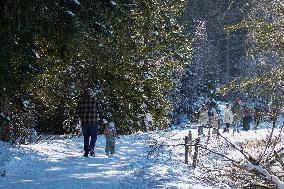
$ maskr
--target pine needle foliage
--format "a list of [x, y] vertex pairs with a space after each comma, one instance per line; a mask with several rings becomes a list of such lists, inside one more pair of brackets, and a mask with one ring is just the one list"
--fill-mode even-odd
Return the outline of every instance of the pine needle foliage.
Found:
[[1, 59], [3, 63], [0, 70], [2, 83], [0, 89], [9, 99], [17, 93], [19, 98], [24, 96], [34, 105], [29, 107], [37, 112], [39, 122], [36, 127], [43, 131], [56, 132], [62, 132], [62, 122], [66, 119], [71, 117], [80, 92], [87, 87], [91, 87], [97, 90], [97, 97], [100, 102], [103, 116], [108, 119], [116, 122], [122, 133], [131, 133], [143, 129], [143, 120], [146, 113], [151, 113], [155, 121], [155, 127], [164, 128], [168, 126], [167, 115], [171, 105], [168, 99], [169, 90], [173, 87], [170, 75], [178, 68], [188, 63], [191, 55], [191, 43], [189, 39], [183, 32], [183, 28], [178, 21], [179, 16], [183, 13], [183, 8], [186, 2], [182, 0], [175, 1], [171, 0], [166, 1], [158, 0], [120, 0], [114, 1], [106, 0], [94, 1], [90, 0], [82, 1], [63, 0], [47, 1], [43, 0], [31, 1], [22, 0], [1, 1], [3, 16], [0, 22], [4, 24], [1, 28]]

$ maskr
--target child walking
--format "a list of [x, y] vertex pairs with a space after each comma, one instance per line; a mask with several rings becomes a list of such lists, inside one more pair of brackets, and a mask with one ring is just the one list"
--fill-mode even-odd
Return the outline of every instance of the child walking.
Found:
[[225, 125], [223, 133], [224, 132], [229, 132], [230, 125], [232, 125], [233, 121], [233, 115], [234, 117], [232, 110], [231, 112], [231, 108], [229, 104], [230, 103], [226, 103], [226, 105], [224, 111], [224, 119], [223, 121]]
[[204, 136], [203, 128], [206, 127], [208, 127], [209, 117], [208, 112], [208, 108], [206, 104], [203, 104], [199, 111], [199, 121], [198, 132], [198, 136]]
[[106, 147], [105, 149], [106, 155], [113, 155], [115, 152], [115, 145], [117, 134], [115, 127], [113, 122], [110, 122], [104, 132], [104, 133], [106, 140]]
[[219, 119], [219, 114], [216, 112], [215, 111], [211, 119], [212, 127], [213, 129], [212, 134], [214, 135], [218, 135], [219, 133], [219, 121], [220, 117]]

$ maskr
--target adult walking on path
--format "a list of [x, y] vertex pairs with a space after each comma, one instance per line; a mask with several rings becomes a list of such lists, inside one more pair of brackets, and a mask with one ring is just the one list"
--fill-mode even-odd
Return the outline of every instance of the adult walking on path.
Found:
[[198, 135], [204, 135], [203, 128], [208, 126], [209, 118], [208, 112], [208, 108], [206, 104], [203, 104], [199, 111], [199, 122], [198, 131]]
[[234, 103], [232, 107], [233, 119], [233, 123], [234, 131], [235, 131], [239, 132], [239, 128], [241, 124], [242, 116], [242, 115], [241, 102], [240, 98], [237, 98]]
[[94, 96], [94, 93], [92, 89], [88, 88], [85, 92], [80, 98], [77, 105], [75, 116], [75, 118], [80, 120], [81, 121], [81, 125], [84, 138], [84, 148], [85, 154], [84, 152], [84, 157], [88, 157], [88, 153], [92, 156], [96, 155], [95, 154], [94, 151], [95, 143], [96, 143], [99, 124], [98, 123], [99, 118], [98, 107], [98, 103]]
[[230, 126], [233, 122], [233, 112], [231, 110], [229, 103], [226, 103], [226, 105], [224, 111], [224, 123], [225, 125], [223, 133], [224, 132], [229, 132], [229, 128]]
[[250, 130], [250, 125], [251, 115], [251, 111], [248, 106], [244, 106], [243, 111], [243, 130], [247, 131]]
[[211, 119], [212, 129], [213, 129], [212, 132], [213, 135], [219, 135], [219, 123], [220, 117], [218, 113], [216, 112], [214, 112]]

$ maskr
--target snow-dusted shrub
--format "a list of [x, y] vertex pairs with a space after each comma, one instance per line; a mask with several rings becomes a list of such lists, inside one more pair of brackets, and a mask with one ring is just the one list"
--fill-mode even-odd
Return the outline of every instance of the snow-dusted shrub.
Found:
[[67, 134], [79, 134], [81, 132], [80, 129], [80, 124], [74, 120], [75, 119], [71, 117], [67, 119], [63, 122], [63, 129], [66, 135]]
[[[221, 136], [220, 139], [208, 143], [208, 146], [203, 146], [200, 151], [198, 166], [200, 172], [202, 173], [199, 179], [218, 187], [222, 188], [220, 184], [232, 188], [280, 188], [284, 188], [284, 163], [283, 165], [284, 157], [284, 151], [283, 144], [284, 146], [283, 133], [283, 126], [280, 128], [271, 130], [265, 138], [251, 138], [251, 140], [245, 141], [238, 140], [236, 141], [230, 141], [226, 138]], [[206, 149], [212, 150], [210, 152]]]
[[29, 112], [23, 112], [16, 109], [14, 109], [9, 115], [5, 117], [5, 120], [1, 126], [2, 130], [1, 131], [1, 136], [0, 140], [8, 142], [18, 143], [22, 144], [20, 143], [30, 142], [33, 132], [33, 128], [35, 125], [36, 120], [34, 116]]

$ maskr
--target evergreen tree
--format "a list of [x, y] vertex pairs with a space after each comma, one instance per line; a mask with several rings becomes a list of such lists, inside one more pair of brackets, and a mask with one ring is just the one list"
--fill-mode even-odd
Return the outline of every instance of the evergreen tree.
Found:
[[37, 128], [43, 131], [56, 132], [61, 132], [63, 121], [72, 115], [78, 96], [83, 89], [90, 86], [97, 89], [97, 97], [101, 101], [103, 115], [115, 121], [123, 133], [129, 133], [143, 129], [143, 119], [146, 113], [151, 113], [155, 121], [155, 127], [167, 128], [167, 115], [171, 105], [168, 99], [169, 90], [173, 86], [168, 73], [181, 66], [190, 58], [190, 44], [188, 38], [181, 33], [183, 29], [177, 20], [182, 12], [185, 1], [150, 1], [136, 0], [130, 1], [126, 0], [114, 1], [72, 1], [67, 0], [47, 1], [1, 1], [5, 16], [0, 18], [3, 25], [1, 32], [1, 56], [3, 63], [1, 67], [1, 80], [10, 83], [1, 82], [1, 90], [7, 98], [8, 105], [11, 101], [11, 97], [17, 94], [18, 98], [28, 100], [33, 113], [39, 120]]
[[241, 77], [243, 74], [241, 66], [245, 56], [245, 46], [247, 38], [245, 29], [232, 32], [232, 33], [227, 34], [225, 28], [228, 24], [239, 23], [246, 17], [250, 7], [247, 3], [247, 0], [237, 1], [226, 1], [222, 0], [214, 1], [202, 1], [190, 0], [188, 2], [186, 12], [183, 17], [183, 21], [186, 25], [186, 29], [193, 40], [193, 47], [192, 64], [188, 66], [182, 80], [181, 94], [182, 102], [180, 108], [188, 115], [190, 114], [203, 103], [210, 101], [214, 102], [217, 98], [216, 93], [220, 86], [233, 80], [237, 77]]
[[283, 105], [283, 62], [282, 64], [283, 56], [283, 33], [282, 29], [283, 21], [283, 7], [281, 3], [277, 1], [253, 1], [251, 3], [253, 8], [247, 19], [237, 24], [233, 25], [227, 27], [228, 32], [245, 29], [249, 31], [248, 52], [249, 57], [248, 60], [253, 63], [256, 69], [248, 75], [248, 73], [246, 78], [235, 84], [225, 87], [224, 91], [240, 90], [250, 97], [255, 99], [259, 99], [266, 104], [269, 104], [269, 110], [268, 114], [271, 116], [275, 127], [276, 119], [281, 112]]

